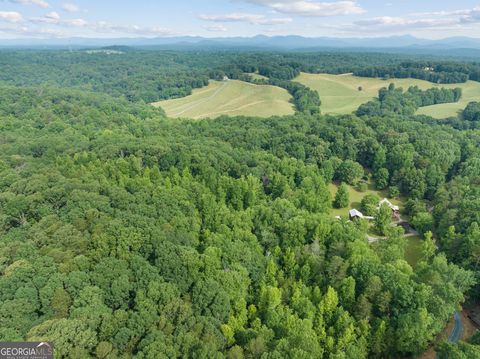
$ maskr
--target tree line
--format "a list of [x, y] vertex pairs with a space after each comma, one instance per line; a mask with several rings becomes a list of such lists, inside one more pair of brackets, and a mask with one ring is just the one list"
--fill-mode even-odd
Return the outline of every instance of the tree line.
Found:
[[364, 104], [359, 107], [356, 112], [357, 116], [370, 115], [381, 115], [393, 113], [411, 116], [421, 107], [445, 103], [451, 103], [458, 102], [462, 96], [462, 92], [461, 88], [450, 89], [440, 88], [432, 88], [423, 91], [416, 86], [410, 87], [404, 92], [402, 88], [396, 88], [392, 82], [388, 88], [380, 88], [378, 98]]
[[480, 64], [476, 63], [464, 63], [448, 61], [420, 61], [406, 61], [399, 64], [384, 66], [371, 66], [354, 71], [354, 75], [365, 77], [396, 78], [413, 78], [425, 80], [434, 83], [446, 84], [463, 83], [469, 80], [480, 81]]

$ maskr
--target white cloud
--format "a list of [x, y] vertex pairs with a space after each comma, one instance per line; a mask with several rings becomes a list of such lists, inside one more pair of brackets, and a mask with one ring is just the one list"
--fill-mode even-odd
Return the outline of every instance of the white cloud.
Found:
[[55, 29], [45, 29], [31, 28], [27, 26], [20, 26], [18, 27], [0, 27], [0, 34], [5, 34], [19, 36], [25, 36], [37, 38], [54, 37], [64, 37], [68, 36], [67, 34]]
[[217, 25], [205, 26], [204, 25], [204, 29], [211, 32], [224, 32], [228, 31], [227, 27], [221, 24], [215, 24]]
[[59, 19], [52, 18], [51, 14], [48, 14], [42, 17], [33, 17], [29, 19], [30, 22], [38, 24], [57, 24], [60, 22]]
[[465, 9], [449, 11], [424, 12], [418, 13], [413, 13], [412, 16], [421, 16], [426, 17], [424, 16], [433, 17], [449, 17], [462, 16], [475, 17], [479, 15], [480, 13], [480, 6], [478, 6], [471, 9]]
[[480, 6], [469, 10], [464, 10], [462, 15], [461, 13], [460, 21], [465, 23], [472, 22], [480, 22]]
[[62, 5], [62, 9], [67, 12], [74, 13], [74, 12], [78, 12], [80, 11], [80, 7], [78, 5], [71, 3], [66, 3]]
[[[55, 15], [49, 13], [49, 17], [45, 16], [41, 18], [44, 21], [33, 21], [30, 18], [30, 25], [24, 24], [18, 24], [18, 26], [0, 26], [0, 34], [4, 34], [9, 35], [25, 37], [44, 38], [59, 38], [72, 36], [71, 31], [65, 29], [69, 27], [81, 27], [86, 31], [91, 34], [95, 33], [105, 35], [128, 36], [161, 37], [173, 36], [178, 34], [168, 29], [160, 27], [143, 27], [135, 25], [116, 25], [105, 22], [89, 23], [84, 20], [80, 19], [69, 20], [55, 19]], [[44, 19], [52, 19], [48, 21]], [[44, 26], [38, 26], [39, 24]]]
[[4, 1], [8, 1], [8, 2], [20, 4], [25, 5], [35, 5], [39, 6], [43, 8], [47, 8], [49, 7], [49, 3], [43, 0], [2, 0]]
[[242, 22], [249, 23], [253, 25], [278, 25], [290, 23], [293, 20], [289, 18], [268, 18], [264, 15], [244, 13], [230, 13], [232, 14], [214, 15], [199, 15], [199, 18], [206, 21], [219, 22]]
[[424, 13], [410, 14], [409, 18], [403, 17], [395, 17], [385, 16], [356, 21], [346, 31], [381, 32], [386, 31], [393, 32], [402, 30], [407, 31], [418, 29], [459, 29], [469, 24], [480, 24], [480, 7], [474, 7], [476, 8], [451, 11], [443, 11]]
[[112, 24], [102, 21], [92, 26], [92, 29], [96, 32], [106, 34], [113, 34], [111, 33], [137, 35], [149, 37], [160, 36], [172, 36], [177, 34], [169, 29], [164, 28], [156, 26], [152, 27], [143, 27], [136, 25], [118, 25]]
[[278, 12], [292, 15], [310, 17], [322, 17], [346, 15], [357, 14], [361, 14], [366, 12], [366, 10], [359, 6], [356, 1], [321, 2], [308, 0], [243, 0], [251, 3], [268, 7]]
[[51, 12], [46, 15], [45, 14], [45, 18], [50, 19], [54, 21], [60, 20], [60, 15], [56, 12]]
[[15, 23], [24, 21], [23, 20], [23, 18], [21, 14], [17, 12], [0, 11], [0, 21], [5, 21]]
[[451, 21], [443, 21], [432, 19], [408, 19], [400, 17], [395, 17], [383, 16], [369, 19], [356, 21], [354, 24], [363, 27], [427, 27], [432, 27], [450, 25], [452, 24]]
[[89, 23], [85, 20], [80, 18], [76, 19], [63, 20], [62, 25], [66, 26], [83, 27], [87, 26], [88, 24]]
[[67, 27], [84, 27], [89, 24], [86, 20], [82, 19], [62, 19], [57, 12], [51, 12], [42, 17], [29, 18], [29, 22], [37, 24], [46, 24], [62, 26]]

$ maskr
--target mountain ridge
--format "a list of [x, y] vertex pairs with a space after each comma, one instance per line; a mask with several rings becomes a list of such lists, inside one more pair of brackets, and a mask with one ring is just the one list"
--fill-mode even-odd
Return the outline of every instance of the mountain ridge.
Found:
[[436, 40], [419, 38], [409, 35], [368, 38], [305, 37], [297, 35], [274, 36], [257, 35], [252, 37], [212, 37], [212, 38], [196, 36], [167, 37], [145, 38], [140, 37], [132, 38], [89, 38], [75, 37], [71, 38], [29, 39], [6, 39], [0, 40], [0, 47], [99, 47], [116, 45], [121, 46], [134, 46], [138, 47], [151, 46], [176, 46], [193, 48], [199, 47], [250, 48], [257, 48], [277, 50], [300, 50], [320, 48], [358, 48], [381, 49], [409, 48], [430, 49], [480, 49], [480, 38], [462, 37], [452, 37]]

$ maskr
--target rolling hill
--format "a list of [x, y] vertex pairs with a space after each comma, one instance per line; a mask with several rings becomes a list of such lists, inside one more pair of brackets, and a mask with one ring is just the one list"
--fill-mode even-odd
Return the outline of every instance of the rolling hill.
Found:
[[169, 117], [178, 118], [190, 118], [197, 119], [218, 117], [222, 115], [238, 116], [239, 115], [263, 117], [268, 117], [276, 115], [286, 115], [294, 113], [293, 105], [290, 102], [291, 97], [286, 90], [274, 86], [256, 85], [241, 81], [231, 80], [226, 82], [216, 81], [211, 81], [208, 86], [193, 91], [192, 95], [186, 97], [158, 102], [152, 105], [163, 108]]
[[357, 77], [350, 74], [337, 75], [323, 74], [311, 74], [303, 73], [294, 80], [299, 82], [319, 92], [322, 103], [322, 112], [330, 114], [348, 114], [354, 112], [360, 105], [369, 101], [378, 95], [378, 90], [393, 83], [398, 87], [402, 87], [406, 89], [411, 86], [417, 86], [423, 90], [435, 87], [441, 87], [450, 88], [461, 87], [463, 91], [462, 99], [457, 103], [436, 105], [420, 108], [417, 114], [422, 114], [429, 115], [435, 118], [444, 118], [457, 115], [458, 111], [462, 110], [471, 101], [480, 100], [480, 83], [472, 81], [460, 84], [438, 85], [427, 81], [414, 79], [392, 79], [386, 80], [374, 78]]

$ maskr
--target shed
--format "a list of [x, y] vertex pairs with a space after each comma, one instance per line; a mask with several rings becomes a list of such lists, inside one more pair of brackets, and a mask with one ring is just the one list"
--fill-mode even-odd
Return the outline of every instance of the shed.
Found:
[[362, 213], [356, 209], [353, 209], [349, 211], [349, 216], [350, 220], [359, 219], [363, 219], [364, 217], [363, 213]]

